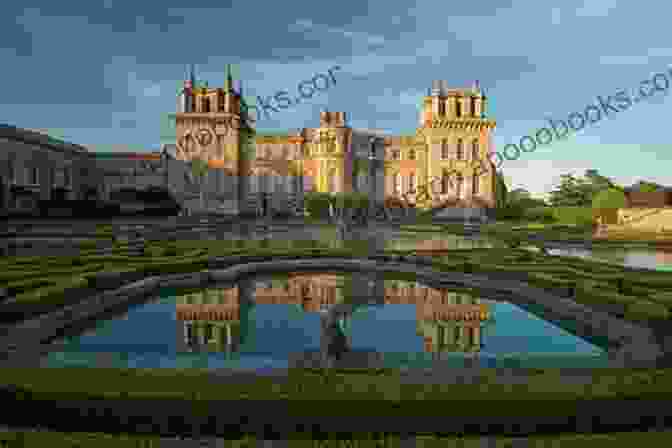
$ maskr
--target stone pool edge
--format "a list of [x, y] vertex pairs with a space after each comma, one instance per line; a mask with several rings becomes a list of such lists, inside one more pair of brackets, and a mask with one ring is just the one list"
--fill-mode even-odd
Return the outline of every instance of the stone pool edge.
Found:
[[[206, 287], [214, 284], [231, 283], [247, 275], [308, 270], [332, 270], [346, 272], [380, 272], [415, 274], [418, 280], [432, 287], [448, 287], [453, 286], [479, 289], [490, 298], [508, 301], [515, 304], [532, 304], [541, 305], [546, 313], [557, 319], [571, 319], [576, 322], [578, 336], [595, 335], [604, 336], [610, 342], [618, 347], [608, 353], [615, 367], [656, 367], [655, 363], [664, 354], [654, 339], [654, 334], [651, 329], [614, 317], [603, 311], [594, 310], [565, 297], [558, 296], [520, 281], [488, 278], [488, 276], [451, 272], [442, 272], [421, 264], [419, 260], [406, 260], [393, 256], [386, 256], [375, 259], [319, 258], [297, 258], [268, 261], [246, 262], [239, 257], [219, 257], [210, 269], [193, 273], [146, 277], [137, 281], [137, 273], [126, 273], [136, 281], [111, 290], [104, 291], [73, 305], [20, 323], [7, 330], [7, 335], [0, 339], [0, 361], [7, 362], [28, 351], [49, 352], [47, 342], [55, 337], [65, 328], [86, 324], [109, 310], [142, 301], [164, 288], [178, 288]], [[213, 266], [220, 263], [229, 266], [221, 270]]]

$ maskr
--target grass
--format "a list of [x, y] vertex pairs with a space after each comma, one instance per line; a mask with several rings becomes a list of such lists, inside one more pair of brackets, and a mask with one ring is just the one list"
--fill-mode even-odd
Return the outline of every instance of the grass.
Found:
[[[487, 444], [488, 448], [511, 448], [521, 446], [533, 448], [557, 448], [569, 446], [573, 448], [608, 448], [631, 447], [636, 444], [649, 447], [659, 447], [666, 446], [672, 437], [672, 431], [658, 431], [654, 432], [625, 432], [601, 434], [567, 434], [547, 436], [517, 437], [497, 437], [493, 444]], [[15, 447], [32, 446], [41, 447], [66, 448], [78, 447], [82, 448], [133, 447], [160, 448], [159, 436], [117, 435], [98, 433], [68, 433], [46, 432], [14, 432], [0, 433], [0, 446]], [[298, 434], [289, 441], [289, 447], [305, 448], [350, 447], [394, 448], [407, 446], [408, 442], [402, 443], [401, 437], [395, 434], [363, 433], [361, 434], [332, 434], [330, 439], [322, 440], [307, 440], [307, 434]], [[485, 446], [480, 437], [462, 437], [421, 433], [414, 437], [414, 446], [432, 448], [481, 448]], [[254, 448], [258, 446], [256, 435], [246, 435], [238, 439], [227, 440], [225, 446], [233, 448]]]
[[[399, 372], [394, 369], [365, 370], [361, 369], [322, 370], [318, 369], [292, 369], [286, 380], [262, 377], [256, 378], [253, 388], [249, 383], [233, 383], [223, 384], [210, 380], [207, 371], [200, 369], [185, 369], [79, 368], [48, 368], [48, 375], [41, 369], [19, 368], [3, 368], [1, 382], [31, 393], [33, 399], [88, 398], [117, 399], [173, 399], [202, 402], [215, 401], [281, 399], [296, 403], [328, 401], [357, 401], [365, 407], [374, 406], [384, 413], [385, 404], [397, 403], [412, 410], [420, 409], [430, 401], [472, 403], [462, 411], [481, 413], [486, 402], [490, 414], [508, 415], [529, 410], [531, 402], [552, 402], [561, 407], [573, 406], [578, 401], [636, 398], [661, 400], [672, 399], [672, 369], [591, 369], [592, 381], [588, 388], [580, 382], [562, 381], [559, 369], [525, 369], [527, 381], [521, 384], [497, 383], [497, 377], [502, 373], [496, 368], [482, 368], [477, 375], [478, 381], [473, 384], [400, 384]], [[325, 408], [314, 411], [328, 416], [332, 410]], [[546, 409], [552, 415], [558, 410]], [[537, 415], [546, 411], [537, 409]], [[365, 412], [352, 409], [353, 413]]]

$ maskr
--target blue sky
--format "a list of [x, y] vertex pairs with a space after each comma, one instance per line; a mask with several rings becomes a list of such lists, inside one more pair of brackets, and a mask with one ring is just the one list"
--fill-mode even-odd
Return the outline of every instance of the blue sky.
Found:
[[[295, 91], [297, 84], [338, 64], [337, 85], [296, 107], [277, 113], [259, 128], [281, 130], [318, 126], [320, 108], [347, 112], [352, 127], [382, 129], [394, 133], [413, 133], [418, 123], [418, 104], [433, 79], [445, 79], [454, 87], [468, 87], [478, 78], [490, 101], [489, 115], [499, 123], [493, 138], [498, 150], [545, 125], [546, 118], [560, 119], [622, 89], [638, 88], [639, 82], [672, 67], [672, 47], [665, 42], [672, 5], [657, 1], [575, 0], [535, 2], [527, 0], [456, 2], [420, 1], [416, 2], [364, 1], [319, 2], [221, 1], [164, 1], [160, 3], [113, 0], [66, 2], [24, 0], [4, 5], [0, 23], [0, 59], [2, 63], [0, 122], [43, 131], [96, 150], [151, 150], [159, 148], [163, 117], [175, 110], [175, 93], [189, 63], [198, 64], [198, 74], [212, 86], [223, 84], [226, 63], [238, 63], [247, 94], [269, 96], [280, 90]], [[672, 105], [669, 95], [661, 93], [604, 119], [563, 141], [557, 141], [515, 161], [506, 161], [503, 167], [511, 186], [526, 188], [538, 195], [548, 191], [558, 182], [560, 174], [594, 168], [628, 186], [642, 178], [672, 186], [672, 138], [668, 134]]]

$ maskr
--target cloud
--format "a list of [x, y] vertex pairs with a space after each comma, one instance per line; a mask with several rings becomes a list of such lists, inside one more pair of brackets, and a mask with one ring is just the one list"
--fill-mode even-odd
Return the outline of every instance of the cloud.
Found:
[[288, 29], [295, 32], [303, 32], [310, 31], [316, 34], [333, 34], [344, 37], [356, 42], [361, 42], [369, 46], [376, 46], [385, 45], [386, 39], [382, 36], [360, 31], [351, 31], [345, 28], [332, 27], [325, 25], [319, 25], [308, 19], [298, 19], [295, 23], [290, 25]]
[[576, 10], [575, 13], [577, 17], [606, 17], [616, 9], [617, 4], [617, 0], [584, 0], [583, 5]]
[[146, 97], [159, 97], [163, 94], [162, 93], [161, 85], [156, 83], [150, 85], [143, 90], [143, 96]]

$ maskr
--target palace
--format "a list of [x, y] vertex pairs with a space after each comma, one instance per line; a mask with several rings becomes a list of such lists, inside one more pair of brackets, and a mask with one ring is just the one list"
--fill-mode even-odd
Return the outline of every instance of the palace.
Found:
[[286, 194], [288, 198], [299, 197], [307, 191], [339, 193], [361, 192], [376, 200], [423, 208], [445, 207], [474, 208], [495, 208], [495, 168], [487, 156], [491, 148], [491, 134], [496, 122], [486, 117], [486, 98], [476, 83], [471, 89], [448, 89], [446, 81], [435, 81], [432, 88], [423, 100], [417, 133], [409, 136], [390, 136], [374, 131], [349, 128], [344, 112], [321, 111], [319, 128], [302, 128], [297, 132], [285, 135], [264, 135], [257, 133], [243, 101], [242, 87], [236, 91], [229, 71], [224, 88], [208, 88], [206, 83], [198, 86], [192, 70], [191, 79], [186, 80], [178, 98], [177, 112], [174, 116], [176, 128], [176, 144], [171, 152], [176, 159], [186, 161], [199, 158], [237, 179], [237, 200], [241, 212], [255, 204], [261, 192]]
[[[423, 100], [416, 135], [390, 136], [378, 131], [356, 129], [349, 126], [344, 112], [321, 111], [318, 127], [306, 128], [284, 135], [265, 135], [257, 131], [245, 103], [242, 88], [234, 89], [230, 69], [223, 88], [209, 88], [207, 84], [197, 83], [193, 71], [178, 96], [175, 118], [176, 142], [152, 153], [103, 153], [51, 138], [43, 134], [10, 126], [0, 126], [0, 216], [20, 213], [41, 214], [39, 203], [43, 200], [96, 198], [113, 202], [130, 190], [165, 189], [185, 210], [236, 215], [256, 213], [263, 195], [268, 198], [272, 210], [290, 212], [302, 211], [305, 192], [362, 193], [380, 205], [425, 208], [442, 208], [443, 217], [452, 214], [459, 218], [484, 213], [495, 207], [496, 168], [487, 156], [492, 149], [491, 135], [496, 123], [485, 115], [487, 99], [477, 84], [468, 89], [449, 89], [444, 81], [435, 81]], [[209, 168], [201, 172], [189, 162], [197, 159], [207, 161]]]

